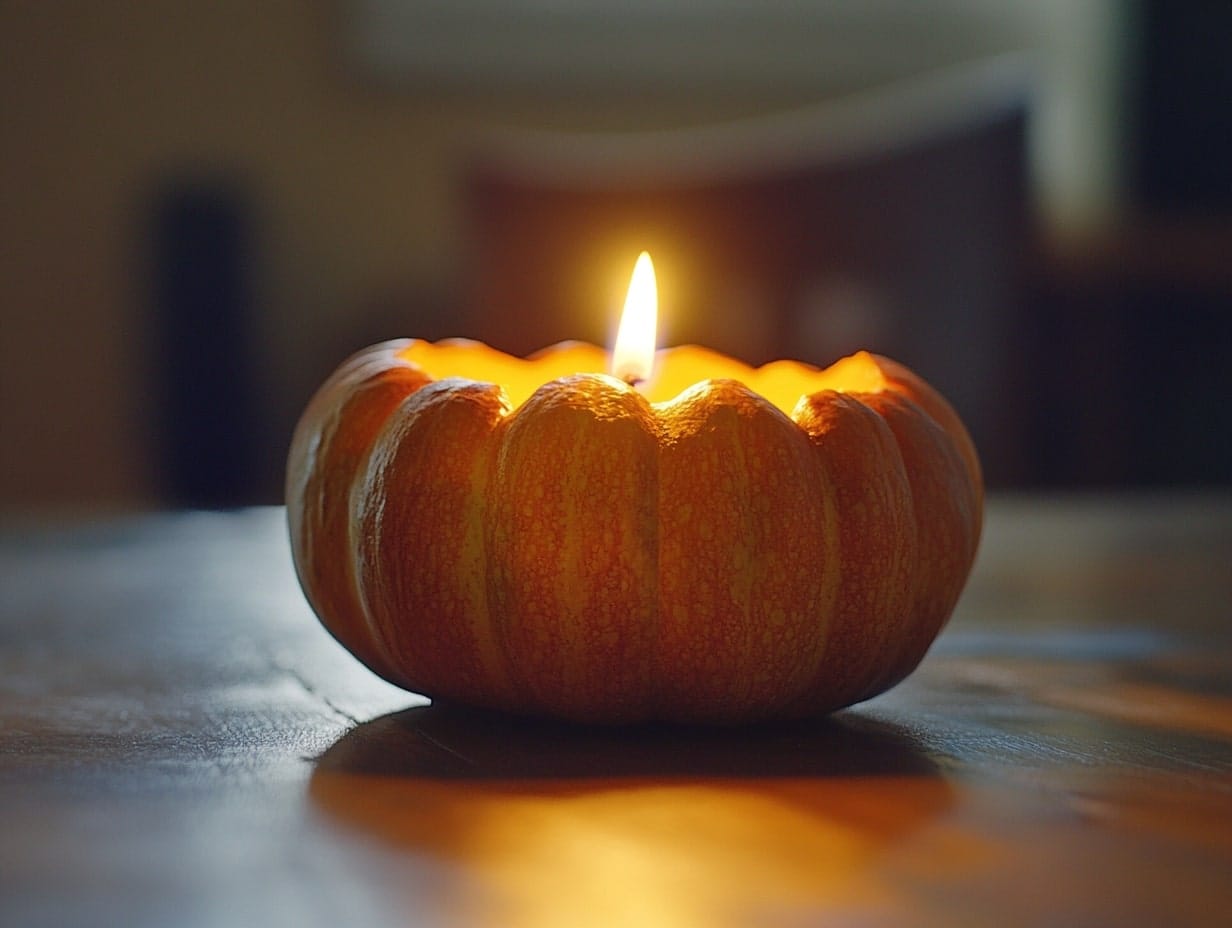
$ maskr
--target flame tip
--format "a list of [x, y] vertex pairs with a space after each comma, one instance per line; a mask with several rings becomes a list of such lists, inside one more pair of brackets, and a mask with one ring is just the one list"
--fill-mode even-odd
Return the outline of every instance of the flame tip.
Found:
[[653, 263], [648, 251], [642, 251], [635, 264], [631, 278], [612, 356], [611, 370], [617, 376], [631, 384], [639, 383], [649, 378], [654, 361], [657, 319], [657, 286]]

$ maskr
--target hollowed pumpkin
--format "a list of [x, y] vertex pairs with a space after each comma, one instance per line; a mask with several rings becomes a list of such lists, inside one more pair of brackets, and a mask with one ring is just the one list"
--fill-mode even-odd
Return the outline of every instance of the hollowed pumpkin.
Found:
[[[308, 600], [330, 633], [376, 673], [409, 690], [465, 704], [591, 722], [658, 720], [725, 723], [823, 713], [869, 698], [892, 686], [915, 668], [951, 613], [971, 568], [981, 527], [983, 495], [978, 459], [965, 429], [949, 405], [915, 374], [892, 361], [861, 352], [823, 371], [790, 361], [755, 369], [693, 347], [661, 351], [657, 379], [649, 397], [607, 375], [567, 373], [605, 367], [603, 351], [580, 343], [557, 346], [525, 361], [472, 342], [406, 340], [373, 346], [348, 360], [312, 399], [296, 430], [288, 464], [287, 504], [295, 566]], [[699, 367], [721, 376], [693, 384]]]

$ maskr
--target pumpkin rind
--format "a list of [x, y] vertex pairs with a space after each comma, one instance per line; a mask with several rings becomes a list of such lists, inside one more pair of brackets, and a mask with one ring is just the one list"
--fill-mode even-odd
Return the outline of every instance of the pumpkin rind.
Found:
[[662, 411], [665, 427], [660, 454], [659, 491], [660, 561], [660, 653], [665, 656], [656, 688], [660, 695], [658, 715], [681, 719], [735, 720], [778, 712], [808, 684], [826, 644], [826, 617], [831, 613], [839, 582], [833, 491], [817, 469], [808, 436], [778, 410], [742, 384], [727, 380], [706, 382], [686, 392]]
[[346, 362], [313, 398], [296, 431], [288, 466], [287, 499], [294, 563], [310, 604], [337, 639], [378, 674], [410, 690], [473, 705], [594, 722], [654, 719], [722, 723], [822, 713], [869, 698], [901, 680], [917, 665], [953, 610], [974, 558], [983, 514], [979, 460], [961, 421], [940, 395], [906, 368], [884, 358], [864, 356], [880, 373], [883, 389], [857, 393], [826, 389], [803, 397], [790, 417], [737, 380], [705, 381], [668, 402], [652, 405], [634, 389], [605, 375], [576, 375], [549, 382], [513, 411], [499, 386], [458, 378], [436, 380], [406, 358], [411, 341], [375, 345]]
[[398, 683], [400, 674], [371, 637], [356, 583], [349, 502], [351, 491], [376, 436], [400, 402], [430, 381], [423, 371], [401, 360], [400, 353], [411, 341], [404, 339], [377, 344], [350, 357], [316, 393], [297, 425], [289, 453], [286, 492], [293, 558], [303, 590], [327, 629], [359, 659], [383, 677]]
[[428, 384], [402, 401], [372, 445], [364, 471], [359, 475], [351, 499], [357, 580], [371, 639], [398, 675], [394, 682], [470, 702], [487, 703], [510, 693], [504, 657], [496, 650], [485, 588], [487, 575], [484, 501], [491, 472], [487, 463], [495, 430], [508, 410], [497, 386], [466, 381], [441, 380]]
[[498, 620], [497, 635], [532, 710], [555, 712], [558, 706], [579, 717], [635, 718], [647, 713], [657, 614], [655, 595], [657, 567], [655, 508], [657, 434], [649, 405], [634, 389], [603, 375], [578, 375], [544, 386], [513, 414], [499, 437], [492, 491], [488, 496], [489, 600]]
[[853, 396], [825, 390], [802, 399], [793, 417], [810, 439], [818, 467], [834, 488], [840, 584], [830, 616], [826, 649], [810, 683], [795, 705], [808, 713], [848, 705], [879, 692], [876, 687], [914, 606], [914, 574], [918, 543], [910, 486], [901, 452], [887, 422]]

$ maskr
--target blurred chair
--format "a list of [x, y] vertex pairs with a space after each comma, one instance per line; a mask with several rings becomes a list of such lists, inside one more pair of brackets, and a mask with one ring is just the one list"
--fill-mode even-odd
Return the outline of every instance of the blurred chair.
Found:
[[945, 393], [965, 417], [981, 450], [991, 483], [1018, 481], [1022, 366], [1014, 350], [1031, 229], [1026, 186], [1025, 126], [1031, 82], [1019, 59], [999, 59], [796, 112], [714, 126], [635, 134], [584, 134], [502, 131], [478, 140], [466, 179], [469, 243], [463, 332], [520, 355], [568, 337], [607, 343], [635, 256], [646, 247], [658, 264], [661, 295], [661, 344], [701, 343], [756, 364], [787, 356], [822, 365], [862, 347], [890, 355], [912, 366]]

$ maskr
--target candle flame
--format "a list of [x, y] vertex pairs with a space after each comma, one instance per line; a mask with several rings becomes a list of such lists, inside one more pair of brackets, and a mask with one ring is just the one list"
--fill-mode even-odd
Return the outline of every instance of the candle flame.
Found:
[[654, 363], [658, 305], [657, 288], [653, 264], [648, 252], [643, 251], [638, 258], [632, 274], [612, 356], [611, 367], [612, 375], [632, 385], [649, 379]]

